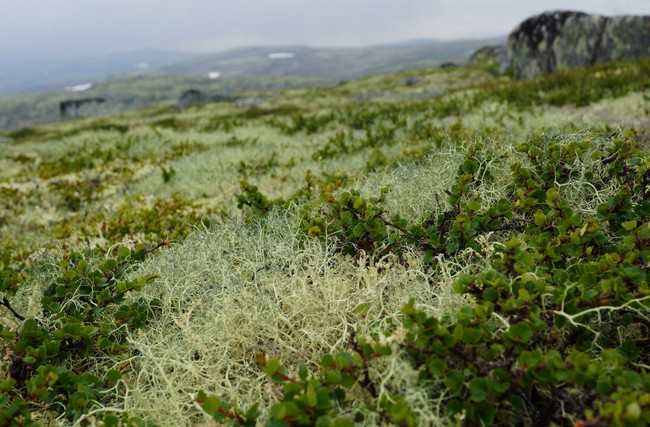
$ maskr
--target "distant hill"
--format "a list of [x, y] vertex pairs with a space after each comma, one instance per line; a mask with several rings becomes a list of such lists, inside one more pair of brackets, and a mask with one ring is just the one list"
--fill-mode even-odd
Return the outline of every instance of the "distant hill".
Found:
[[[85, 59], [52, 61], [39, 60], [16, 62], [7, 67], [7, 61], [0, 60], [0, 130], [15, 129], [59, 120], [59, 103], [70, 99], [90, 97], [106, 98], [107, 102], [92, 112], [98, 115], [115, 114], [144, 107], [162, 101], [175, 101], [189, 88], [198, 89], [204, 93], [228, 95], [259, 89], [335, 85], [344, 80], [403, 70], [435, 67], [445, 62], [466, 63], [473, 52], [485, 44], [506, 43], [504, 37], [497, 39], [448, 41], [414, 40], [385, 45], [378, 45], [361, 48], [313, 48], [302, 46], [249, 47], [212, 54], [195, 55], [159, 50], [143, 50]], [[74, 93], [65, 91], [65, 86], [80, 85], [92, 82], [92, 88], [86, 92]], [[217, 79], [207, 78], [210, 72], [221, 73]], [[149, 67], [136, 66], [145, 62]]]
[[[210, 72], [219, 72], [224, 76], [258, 76], [317, 77], [329, 79], [350, 79], [374, 74], [420, 67], [434, 66], [444, 62], [452, 61], [465, 63], [474, 50], [487, 44], [506, 41], [504, 37], [495, 39], [442, 41], [436, 40], [415, 40], [385, 45], [378, 45], [359, 48], [315, 48], [299, 46], [248, 47], [197, 57], [163, 68], [164, 72], [173, 74], [194, 75], [206, 75]], [[291, 54], [274, 60], [271, 55], [275, 53]]]
[[34, 58], [26, 57], [20, 58], [0, 57], [0, 96], [45, 92], [61, 92], [68, 85], [74, 85], [103, 80], [109, 77], [135, 75], [148, 73], [157, 68], [192, 58], [195, 54], [157, 49], [143, 49], [93, 57], [71, 58]]
[[[447, 41], [416, 39], [397, 43], [356, 48], [314, 48], [301, 46], [247, 47], [210, 54], [194, 54], [156, 49], [145, 49], [101, 56], [69, 59], [33, 58], [0, 58], [0, 96], [62, 92], [66, 86], [100, 82], [107, 79], [152, 74], [163, 75], [206, 76], [210, 72], [219, 72], [224, 76], [255, 77], [301, 77], [318, 78], [332, 81], [412, 68], [430, 66], [449, 61], [465, 62], [474, 50], [486, 44], [495, 43], [496, 39]], [[291, 53], [296, 57], [280, 59], [268, 58], [271, 53]], [[505, 36], [496, 40], [505, 43]]]

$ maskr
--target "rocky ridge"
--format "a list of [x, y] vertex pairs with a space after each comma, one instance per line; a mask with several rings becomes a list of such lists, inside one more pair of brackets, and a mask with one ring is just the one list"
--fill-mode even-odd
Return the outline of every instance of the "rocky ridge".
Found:
[[611, 17], [572, 11], [555, 11], [537, 15], [527, 19], [511, 32], [508, 39], [508, 51], [512, 73], [517, 78], [531, 78], [546, 73], [553, 73], [559, 70], [588, 66], [598, 63], [645, 57], [650, 57], [650, 16], [617, 16]]

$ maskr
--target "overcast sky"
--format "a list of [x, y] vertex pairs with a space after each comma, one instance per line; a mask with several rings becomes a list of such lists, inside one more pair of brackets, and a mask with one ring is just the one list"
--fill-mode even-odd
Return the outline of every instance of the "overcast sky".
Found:
[[85, 56], [150, 47], [199, 52], [210, 52], [248, 45], [300, 44], [320, 47], [359, 46], [418, 38], [454, 39], [459, 38], [481, 38], [508, 34], [522, 19], [547, 10], [568, 9], [609, 15], [632, 14], [650, 14], [650, 0], [337, 0], [0, 0], [0, 55], [41, 56]]

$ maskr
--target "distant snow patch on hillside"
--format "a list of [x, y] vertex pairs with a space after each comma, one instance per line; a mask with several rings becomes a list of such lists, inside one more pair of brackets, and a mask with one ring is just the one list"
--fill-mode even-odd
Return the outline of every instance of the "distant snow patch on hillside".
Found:
[[71, 92], [80, 92], [88, 90], [92, 88], [94, 86], [90, 83], [86, 83], [84, 84], [69, 86], [66, 87], [65, 90]]
[[268, 57], [273, 60], [278, 59], [292, 59], [296, 57], [296, 53], [286, 52], [276, 52], [274, 53], [269, 53]]

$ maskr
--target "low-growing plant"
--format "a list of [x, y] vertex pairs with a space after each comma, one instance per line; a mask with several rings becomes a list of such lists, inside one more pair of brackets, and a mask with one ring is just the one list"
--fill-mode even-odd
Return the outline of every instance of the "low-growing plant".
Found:
[[[638, 150], [633, 132], [626, 132], [601, 148], [581, 141], [562, 142], [538, 135], [518, 147], [507, 196], [485, 207], [475, 189], [491, 177], [488, 159], [495, 157], [480, 145], [470, 146], [448, 196], [451, 210], [415, 226], [397, 217], [389, 219], [382, 202], [389, 189], [383, 189], [381, 197], [365, 199], [356, 191], [345, 191], [337, 197], [325, 194], [321, 208], [305, 215], [302, 227], [307, 236], [334, 238], [340, 250], [351, 255], [399, 253], [405, 244], [414, 247], [425, 258], [451, 257], [464, 251], [480, 252], [479, 238], [493, 232], [502, 236], [482, 266], [461, 274], [454, 282], [455, 291], [473, 297], [474, 303], [452, 316], [433, 317], [411, 302], [402, 309], [402, 324], [356, 339], [351, 352], [323, 358], [319, 372], [311, 375], [302, 367], [297, 378], [289, 376], [276, 359], [261, 364], [268, 376], [284, 386], [279, 402], [268, 410], [267, 425], [350, 425], [363, 420], [343, 416], [351, 412], [346, 390], [361, 386], [373, 394], [385, 419], [397, 425], [417, 425], [418, 419], [405, 401], [385, 390], [379, 392], [363, 373], [368, 364], [390, 354], [400, 353], [419, 373], [418, 382], [430, 389], [430, 398], [441, 402], [441, 415], [461, 425], [517, 425], [640, 426], [650, 424], [650, 375], [649, 371], [650, 291], [649, 279], [650, 236], [647, 156]], [[600, 181], [615, 181], [619, 190], [598, 207], [596, 216], [577, 215], [561, 194], [568, 181], [579, 178], [571, 166], [588, 156], [600, 160], [589, 173], [601, 174]], [[217, 419], [250, 426], [260, 415], [257, 405], [245, 413], [201, 392], [196, 400]]]
[[125, 238], [134, 239], [143, 243], [151, 243], [162, 240], [175, 242], [186, 236], [194, 230], [196, 226], [202, 222], [209, 223], [209, 216], [212, 210], [202, 206], [198, 203], [184, 199], [180, 194], [175, 194], [167, 199], [159, 199], [149, 203], [145, 200], [124, 203], [116, 209], [115, 215], [103, 221], [101, 228], [103, 235], [112, 237], [110, 238], [118, 241]]
[[[133, 249], [118, 246], [105, 254], [97, 250], [74, 251], [63, 256], [54, 267], [52, 281], [46, 285], [40, 302], [41, 312], [38, 317], [25, 318], [12, 307], [9, 300], [29, 278], [23, 267], [2, 267], [2, 288], [3, 304], [21, 324], [17, 331], [0, 326], [4, 344], [5, 358], [9, 364], [8, 377], [0, 383], [0, 422], [8, 426], [38, 425], [31, 415], [37, 408], [41, 414], [44, 408], [55, 417], [61, 416], [71, 421], [77, 420], [98, 405], [110, 404], [123, 373], [129, 370], [129, 346], [125, 338], [125, 330], [145, 327], [149, 318], [157, 310], [155, 301], [136, 300], [132, 302], [126, 302], [127, 295], [134, 291], [139, 291], [155, 277], [126, 278], [126, 274], [131, 266], [142, 261], [146, 256], [167, 243], [163, 242], [153, 246], [139, 246]], [[95, 359], [107, 356], [123, 355], [124, 365], [101, 372], [96, 370]], [[118, 425], [109, 419], [107, 425]], [[145, 425], [134, 419], [135, 425]]]
[[477, 97], [476, 101], [489, 100], [504, 101], [519, 109], [528, 109], [534, 106], [545, 105], [560, 106], [570, 104], [578, 106], [585, 106], [602, 99], [622, 96], [628, 93], [636, 91], [641, 92], [648, 88], [650, 83], [647, 77], [650, 66], [650, 62], [646, 59], [616, 62], [595, 65], [591, 67], [560, 71], [552, 75], [530, 80], [491, 84]]
[[289, 121], [282, 121], [275, 119], [270, 120], [269, 123], [280, 130], [283, 133], [287, 135], [294, 135], [301, 132], [308, 134], [314, 134], [320, 132], [336, 119], [333, 113], [325, 114], [319, 114], [307, 115], [298, 113], [290, 116]]
[[176, 173], [175, 169], [172, 167], [167, 168], [163, 166], [160, 167], [161, 171], [161, 175], [164, 183], [169, 183]]
[[209, 133], [223, 131], [221, 132], [230, 133], [235, 129], [239, 127], [243, 126], [243, 120], [236, 118], [218, 116], [209, 120], [209, 122], [202, 127], [200, 131]]
[[263, 160], [254, 163], [244, 160], [240, 160], [238, 171], [241, 176], [246, 179], [250, 176], [259, 176], [268, 173], [278, 166], [277, 154], [278, 153], [274, 151], [269, 157]]
[[269, 199], [260, 192], [258, 187], [250, 184], [246, 181], [241, 181], [240, 184], [241, 193], [237, 197], [237, 206], [241, 209], [247, 208], [253, 216], [268, 213], [273, 206], [283, 203], [284, 201], [280, 199], [272, 200]]

